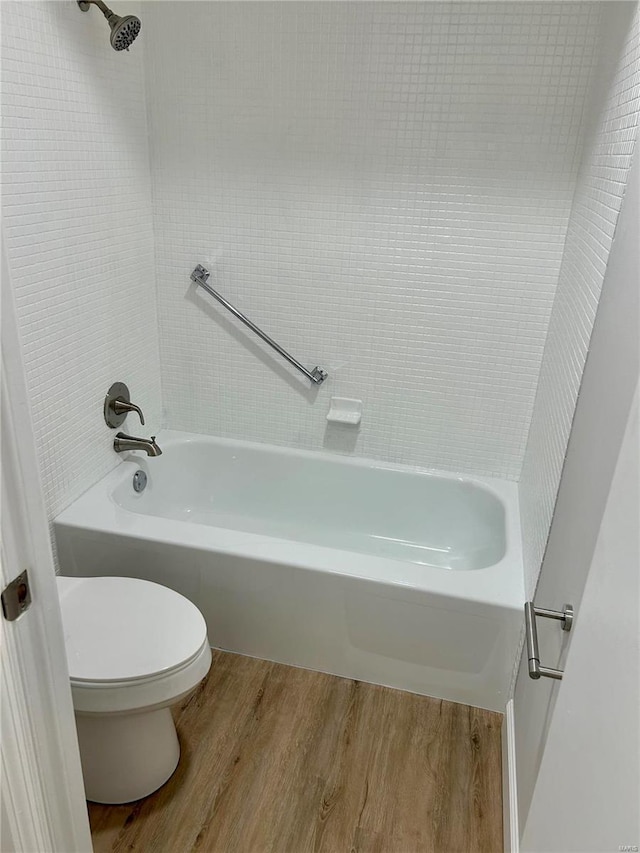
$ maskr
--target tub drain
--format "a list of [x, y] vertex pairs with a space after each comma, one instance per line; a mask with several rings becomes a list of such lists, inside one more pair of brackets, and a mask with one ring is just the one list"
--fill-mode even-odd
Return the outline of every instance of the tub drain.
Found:
[[133, 487], [135, 492], [140, 493], [146, 488], [147, 484], [147, 475], [143, 470], [139, 469], [134, 473], [133, 478]]

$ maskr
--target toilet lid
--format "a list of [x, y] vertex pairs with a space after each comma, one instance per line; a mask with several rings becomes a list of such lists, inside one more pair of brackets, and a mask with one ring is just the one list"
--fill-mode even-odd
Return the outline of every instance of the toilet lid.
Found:
[[138, 579], [117, 577], [69, 578], [57, 577], [70, 678], [74, 681], [106, 682], [134, 680], [160, 674], [183, 666], [198, 654], [207, 638], [206, 624], [198, 608], [183, 596], [161, 585]]

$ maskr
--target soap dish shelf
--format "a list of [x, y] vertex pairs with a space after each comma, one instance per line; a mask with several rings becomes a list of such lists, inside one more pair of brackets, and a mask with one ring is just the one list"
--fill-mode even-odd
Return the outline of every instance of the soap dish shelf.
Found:
[[326, 417], [328, 422], [347, 425], [356, 426], [360, 424], [362, 416], [362, 401], [358, 399], [346, 398], [332, 397], [330, 403], [330, 407]]

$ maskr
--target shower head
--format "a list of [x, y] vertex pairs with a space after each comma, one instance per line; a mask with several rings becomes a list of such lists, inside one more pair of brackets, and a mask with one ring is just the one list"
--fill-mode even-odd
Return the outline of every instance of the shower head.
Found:
[[141, 28], [141, 21], [135, 16], [131, 15], [120, 17], [107, 7], [102, 0], [78, 0], [78, 5], [82, 11], [87, 11], [91, 4], [97, 5], [103, 13], [109, 24], [111, 29], [111, 46], [118, 51], [125, 49], [127, 50], [139, 33]]
[[114, 49], [118, 51], [125, 49], [127, 50], [139, 33], [141, 28], [141, 22], [136, 16], [130, 15], [124, 17], [114, 16], [109, 21], [111, 28], [111, 44]]

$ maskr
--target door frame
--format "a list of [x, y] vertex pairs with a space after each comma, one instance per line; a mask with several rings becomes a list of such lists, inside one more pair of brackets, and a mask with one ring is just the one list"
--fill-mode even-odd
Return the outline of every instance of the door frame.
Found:
[[0, 569], [1, 587], [27, 567], [32, 595], [31, 607], [11, 623], [0, 614], [2, 671], [1, 718], [1, 847], [10, 851], [64, 851], [70, 853], [86, 853], [92, 849], [54, 567], [21, 352], [14, 299], [3, 239], [1, 249], [2, 297], [2, 374], [0, 435], [2, 444], [2, 531]]
[[[557, 498], [535, 594], [537, 605], [559, 610], [566, 601], [576, 608], [576, 621], [580, 620], [580, 606], [593, 557], [640, 374], [640, 346], [637, 339], [640, 299], [637, 288], [640, 254], [637, 238], [640, 206], [640, 148], [636, 147], [609, 257], [596, 314], [558, 490]], [[564, 682], [545, 679], [530, 681], [525, 650], [521, 651], [513, 697], [506, 714], [503, 732], [503, 764], [508, 767], [503, 779], [505, 850], [515, 853], [522, 838], [559, 692]], [[564, 633], [553, 624], [540, 627], [541, 657], [545, 664], [563, 669], [571, 665], [571, 646], [575, 632]]]

